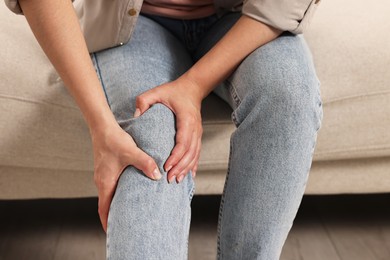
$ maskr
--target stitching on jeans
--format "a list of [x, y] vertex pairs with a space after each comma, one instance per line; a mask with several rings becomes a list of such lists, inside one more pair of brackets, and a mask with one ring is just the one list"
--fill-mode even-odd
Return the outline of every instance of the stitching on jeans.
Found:
[[220, 239], [222, 228], [221, 224], [223, 212], [225, 195], [226, 189], [230, 171], [233, 144], [233, 140], [231, 138], [230, 143], [229, 160], [226, 178], [225, 180], [223, 192], [221, 199], [220, 207], [219, 211], [219, 215], [217, 231], [218, 235], [217, 242], [217, 259], [221, 259], [221, 244]]
[[[193, 196], [195, 192], [195, 182], [194, 182], [191, 174], [190, 173], [187, 177], [188, 181], [193, 183], [189, 194], [189, 211], [188, 222], [187, 222], [189, 226], [188, 225], [188, 230], [190, 229], [191, 217], [191, 203]], [[188, 254], [189, 245], [189, 241], [187, 238], [186, 246], [186, 250], [184, 255], [187, 256]]]
[[109, 232], [107, 232], [106, 237], [106, 252], [107, 256], [106, 257], [107, 260], [111, 259], [111, 255], [109, 254], [110, 250], [109, 251], [110, 247], [110, 237]]
[[242, 101], [242, 100], [239, 96], [234, 85], [230, 80], [226, 80], [226, 84], [228, 85], [229, 91], [230, 94], [233, 99], [234, 105], [235, 107], [232, 113], [232, 120], [237, 127], [241, 124], [240, 123], [238, 119], [237, 120], [236, 112], [238, 108]]
[[319, 80], [317, 78], [317, 106], [316, 115], [318, 120], [317, 121], [317, 126], [316, 131], [317, 131], [321, 128], [323, 117], [323, 104], [321, 96], [320, 88], [321, 84]]
[[[188, 222], [187, 221], [188, 225], [188, 231], [189, 233], [191, 222], [191, 213], [192, 215], [191, 211], [191, 207], [190, 205], [188, 220], [187, 218]], [[185, 240], [187, 241], [186, 244], [186, 250], [184, 255], [187, 256], [188, 256], [189, 244], [189, 239]]]
[[226, 82], [229, 88], [229, 91], [232, 97], [236, 107], [238, 107], [241, 103], [242, 99], [239, 96], [236, 90], [236, 88], [233, 83], [229, 80], [226, 80]]
[[191, 187], [188, 198], [189, 198], [189, 202], [191, 203], [193, 197], [195, 192], [195, 184], [194, 180], [192, 176], [192, 171], [190, 171], [187, 176], [188, 182], [191, 183]]
[[104, 93], [108, 104], [111, 110], [111, 105], [107, 94], [104, 82], [102, 77], [101, 76], [101, 70], [99, 64], [98, 59], [95, 53], [93, 53], [93, 57], [95, 61], [96, 66], [96, 70], [97, 74], [102, 86], [103, 90]]
[[[191, 202], [193, 195], [195, 191], [194, 184], [192, 187], [190, 199], [190, 204], [189, 208], [190, 206], [188, 217], [187, 221], [188, 219], [188, 231], [190, 230], [191, 224]], [[185, 255], [188, 255], [189, 240], [187, 238], [186, 249]]]
[[195, 186], [194, 181], [190, 192], [189, 199], [190, 203], [191, 202], [194, 194], [195, 192]]

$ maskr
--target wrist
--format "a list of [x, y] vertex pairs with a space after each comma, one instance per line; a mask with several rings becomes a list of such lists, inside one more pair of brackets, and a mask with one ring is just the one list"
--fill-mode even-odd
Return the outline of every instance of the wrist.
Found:
[[114, 117], [111, 111], [105, 111], [101, 113], [95, 113], [95, 115], [93, 116], [86, 117], [87, 124], [89, 128], [89, 131], [92, 137], [95, 136], [104, 134], [114, 127], [118, 127], [119, 126]]
[[194, 97], [197, 102], [201, 103], [202, 101], [211, 91], [207, 85], [202, 82], [199, 77], [195, 77], [197, 75], [190, 70], [184, 74], [179, 78], [183, 80], [188, 84], [184, 84], [186, 85], [186, 89], [187, 91], [191, 91], [192, 96]]

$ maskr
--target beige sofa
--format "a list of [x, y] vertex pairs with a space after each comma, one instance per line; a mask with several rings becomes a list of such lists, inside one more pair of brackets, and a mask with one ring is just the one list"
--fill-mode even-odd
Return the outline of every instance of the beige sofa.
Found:
[[[306, 193], [311, 194], [362, 193], [390, 192], [390, 18], [390, 1], [380, 0], [369, 3], [363, 0], [323, 0], [310, 27], [305, 35], [312, 50], [322, 85], [322, 93], [324, 104], [324, 115], [323, 126], [319, 134], [317, 147]], [[53, 68], [44, 55], [31, 33], [23, 16], [17, 16], [7, 10], [4, 3], [0, 3], [0, 199], [45, 198], [62, 198], [96, 196], [92, 175], [93, 166], [90, 140], [87, 128], [77, 107]], [[229, 139], [234, 127], [230, 121], [230, 111], [225, 104], [212, 95], [204, 102], [208, 112], [204, 114], [204, 128], [203, 147], [197, 181], [197, 194], [221, 194], [227, 166]]]

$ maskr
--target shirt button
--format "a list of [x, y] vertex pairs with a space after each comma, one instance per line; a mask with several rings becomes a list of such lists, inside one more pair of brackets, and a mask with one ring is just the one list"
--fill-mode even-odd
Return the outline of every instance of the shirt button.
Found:
[[137, 14], [137, 11], [133, 8], [129, 10], [128, 13], [130, 16], [133, 16]]

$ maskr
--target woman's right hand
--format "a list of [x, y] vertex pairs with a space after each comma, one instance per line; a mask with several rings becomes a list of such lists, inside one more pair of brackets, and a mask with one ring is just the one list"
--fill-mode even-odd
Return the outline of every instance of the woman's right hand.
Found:
[[127, 166], [131, 165], [142, 171], [145, 175], [154, 180], [159, 180], [161, 177], [158, 166], [152, 158], [140, 149], [137, 146], [132, 137], [128, 134], [116, 124], [109, 127], [102, 131], [91, 131], [94, 156], [94, 178], [98, 191], [98, 209], [99, 215], [104, 231], [107, 231], [107, 222], [110, 205], [116, 188], [117, 182], [122, 172]]

